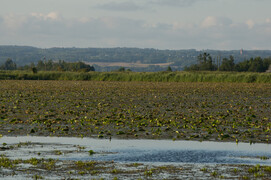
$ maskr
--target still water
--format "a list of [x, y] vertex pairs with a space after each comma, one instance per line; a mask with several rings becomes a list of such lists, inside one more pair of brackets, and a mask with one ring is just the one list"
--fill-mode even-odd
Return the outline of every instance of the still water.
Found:
[[[105, 161], [126, 162], [134, 162], [158, 164], [178, 164], [182, 163], [219, 164], [252, 164], [271, 165], [271, 144], [254, 144], [244, 143], [216, 142], [179, 141], [165, 140], [134, 140], [112, 139], [111, 141], [107, 139], [84, 138], [64, 137], [45, 137], [23, 136], [17, 137], [4, 137], [0, 138], [0, 146], [5, 143], [9, 146], [15, 145], [21, 142], [31, 142], [30, 145], [4, 151], [0, 151], [0, 154], [4, 154], [10, 158], [20, 158], [25, 159], [33, 157], [48, 158], [56, 158], [62, 160], [92, 160]], [[95, 154], [90, 156], [88, 153], [89, 150], [94, 150]], [[56, 155], [55, 151], [59, 151], [63, 153]], [[266, 157], [266, 160], [262, 160], [261, 157]], [[80, 149], [79, 147], [85, 147]]]

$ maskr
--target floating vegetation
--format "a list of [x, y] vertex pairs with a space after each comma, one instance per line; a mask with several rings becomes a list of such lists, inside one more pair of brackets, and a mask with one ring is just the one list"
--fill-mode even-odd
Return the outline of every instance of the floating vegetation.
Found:
[[[268, 179], [271, 174], [271, 167], [264, 165], [221, 164], [215, 164], [189, 163], [190, 161], [183, 163], [164, 164], [148, 163], [137, 162], [129, 163], [125, 161], [111, 160], [103, 160], [98, 158], [95, 160], [88, 157], [87, 153], [91, 154], [95, 152], [91, 150], [88, 151], [84, 149], [89, 149], [90, 145], [95, 149], [95, 143], [89, 140], [84, 141], [90, 144], [83, 148], [85, 146], [74, 145], [72, 142], [79, 142], [80, 138], [63, 138], [59, 141], [64, 143], [61, 145], [57, 144], [54, 139], [50, 144], [50, 137], [46, 137], [47, 139], [42, 140], [38, 137], [41, 140], [36, 140], [32, 139], [33, 142], [13, 144], [10, 140], [11, 144], [7, 144], [4, 146], [8, 147], [12, 144], [16, 148], [12, 149], [8, 152], [1, 152], [5, 155], [0, 155], [0, 172], [3, 178], [11, 176], [9, 172], [12, 172], [12, 176], [21, 179], [42, 179], [40, 178], [49, 179], [53, 177], [60, 179], [67, 177], [71, 179], [83, 179], [104, 178], [113, 177], [116, 179], [138, 179], [144, 177], [143, 179], [164, 179], [203, 178], [211, 178], [248, 179], [259, 178]], [[120, 144], [124, 144], [123, 141], [132, 141], [130, 140], [114, 140], [110, 142], [107, 140], [102, 140], [117, 148], [121, 148], [121, 152], [126, 152]], [[146, 140], [149, 141], [141, 144], [146, 148], [147, 143], [151, 148], [154, 145], [149, 142], [156, 140]], [[102, 151], [96, 155], [98, 156], [103, 157], [106, 156]], [[66, 154], [61, 157], [57, 156], [58, 152], [61, 152]], [[114, 141], [121, 141], [122, 143], [113, 145]], [[37, 156], [37, 152], [41, 151], [43, 156]], [[163, 154], [158, 153], [159, 158], [163, 158]], [[16, 146], [19, 144], [27, 144], [27, 146]], [[140, 151], [145, 159], [149, 157], [144, 156], [144, 152]], [[175, 157], [176, 157], [171, 151], [167, 151], [164, 153], [171, 153]], [[163, 144], [169, 147], [165, 140], [162, 144]], [[173, 142], [169, 140], [168, 142], [175, 144], [179, 142]], [[27, 156], [22, 153], [19, 152], [28, 152]], [[183, 144], [184, 142], [181, 143], [186, 149], [188, 146]], [[111, 158], [114, 153], [108, 153]], [[134, 149], [130, 152], [137, 154]], [[202, 146], [204, 145], [199, 142], [195, 142]], [[147, 150], [149, 155], [151, 157], [150, 150]], [[188, 152], [193, 154], [193, 151], [188, 150]], [[97, 139], [92, 139], [95, 141], [102, 141]], [[30, 152], [29, 149], [37, 149]], [[211, 152], [212, 157], [215, 152]], [[131, 140], [135, 142], [140, 140]], [[212, 144], [217, 142], [208, 142]], [[54, 150], [58, 148], [62, 150]], [[158, 151], [156, 147], [154, 151]], [[185, 153], [181, 149], [182, 154]], [[67, 142], [71, 143], [68, 146]], [[67, 156], [66, 152], [70, 153]], [[79, 152], [81, 155], [77, 156]], [[256, 144], [260, 145], [264, 144]]]
[[260, 159], [263, 160], [268, 160], [270, 158], [266, 156], [261, 156]]
[[90, 156], [96, 153], [92, 150], [89, 150], [88, 152]]
[[115, 136], [119, 138], [143, 138], [183, 140], [196, 140], [203, 141], [207, 140], [245, 142], [256, 143], [254, 142], [270, 143], [271, 121], [270, 113], [271, 103], [271, 84], [223, 83], [188, 83], [126, 82], [62, 81], [17, 81], [1, 81], [0, 92], [0, 109], [1, 113], [0, 122], [0, 135], [24, 135], [28, 134], [42, 136], [68, 136], [110, 138]]
[[[47, 179], [53, 176], [61, 179], [68, 177], [71, 179], [91, 179], [96, 178], [100, 179], [102, 178], [107, 179], [107, 177], [113, 177], [113, 179], [143, 179], [149, 178], [156, 179], [182, 179], [186, 178], [199, 179], [204, 177], [208, 179], [210, 178], [231, 179], [249, 179], [258, 178], [267, 179], [271, 176], [270, 166], [262, 166], [258, 165], [254, 166], [244, 165], [227, 165], [219, 164], [215, 166], [209, 165], [203, 168], [200, 166], [194, 164], [172, 165], [154, 166], [152, 165], [140, 164], [140, 167], [135, 169], [134, 166], [139, 164], [120, 163], [120, 164], [113, 162], [87, 161], [66, 161], [47, 159], [30, 159], [26, 160], [16, 159], [12, 160], [6, 157], [0, 157], [0, 163], [11, 164], [11, 165], [0, 166], [13, 171], [14, 175], [18, 175], [16, 177], [38, 179]], [[22, 166], [22, 164], [30, 164], [34, 161], [36, 165], [26, 170], [27, 166]], [[9, 175], [8, 171], [1, 171], [2, 178]], [[232, 168], [239, 169], [238, 174], [231, 174]], [[47, 167], [52, 164], [52, 169]], [[20, 173], [26, 171], [28, 172], [24, 174]], [[47, 166], [43, 165], [47, 163]]]
[[[29, 135], [40, 136], [61, 136], [112, 138], [140, 138], [207, 141], [229, 141], [239, 143], [243, 142], [256, 143], [270, 143], [271, 121], [270, 111], [271, 105], [271, 84], [249, 83], [211, 83], [165, 82], [106, 82], [84, 81], [14, 81], [0, 81], [0, 137], [5, 136]], [[271, 166], [251, 165], [221, 165], [201, 167], [194, 165], [154, 166], [138, 163], [127, 163], [120, 164], [112, 162], [59, 160], [55, 159], [43, 159], [45, 152], [38, 152], [38, 157], [26, 159], [10, 159], [4, 155], [0, 156], [0, 172], [4, 177], [10, 175], [8, 171], [3, 171], [2, 169], [10, 170], [16, 175], [25, 171], [29, 172], [22, 175], [26, 178], [45, 179], [53, 175], [65, 178], [69, 177], [77, 179], [82, 177], [93, 178], [106, 178], [110, 175], [115, 178], [124, 179], [128, 177], [132, 179], [146, 178], [161, 179], [175, 179], [188, 177], [195, 178], [207, 177], [216, 178], [230, 177], [243, 179], [262, 178], [267, 178], [271, 176]], [[6, 152], [18, 148], [32, 148], [31, 142], [22, 142], [16, 145], [8, 145], [4, 143], [0, 145], [0, 151]], [[86, 154], [93, 155], [94, 151], [81, 146], [75, 146], [74, 150], [79, 153], [82, 151]], [[51, 154], [58, 156], [66, 154], [66, 151], [56, 150]], [[269, 156], [258, 156], [264, 162], [268, 162]]]

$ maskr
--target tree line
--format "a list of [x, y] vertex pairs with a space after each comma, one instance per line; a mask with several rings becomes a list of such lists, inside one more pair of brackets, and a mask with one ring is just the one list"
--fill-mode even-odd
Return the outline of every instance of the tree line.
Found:
[[229, 58], [223, 58], [222, 61], [218, 58], [217, 57], [216, 62], [209, 53], [205, 53], [198, 55], [197, 60], [198, 60], [197, 64], [194, 64], [188, 67], [185, 67], [184, 70], [189, 71], [227, 71], [248, 72], [266, 72], [269, 68], [271, 64], [271, 57], [262, 59], [261, 57], [250, 58], [249, 60], [245, 60], [241, 62], [237, 63], [236, 64], [233, 56], [229, 56]]
[[[223, 58], [221, 62], [220, 58], [214, 59], [210, 54], [205, 52], [197, 56], [197, 63], [190, 66], [187, 66], [183, 69], [186, 71], [225, 71], [248, 72], [266, 72], [270, 68], [271, 64], [271, 57], [267, 58], [256, 57], [245, 60], [241, 62], [235, 63], [235, 60], [233, 56], [229, 56], [229, 58]], [[0, 70], [31, 70], [35, 73], [39, 71], [63, 71], [84, 72], [95, 71], [95, 68], [81, 61], [77, 62], [66, 62], [63, 60], [56, 61], [50, 60], [39, 60], [36, 64], [32, 62], [30, 65], [18, 66], [12, 59], [8, 58], [0, 67]]]
[[[127, 67], [134, 71], [164, 71], [158, 64], [165, 63], [170, 63], [174, 70], [183, 70], [185, 66], [189, 66], [197, 63], [197, 56], [201, 53], [205, 52], [209, 53], [214, 57], [220, 56], [223, 57], [229, 57], [230, 55], [234, 56], [235, 62], [240, 62], [251, 57], [258, 57], [266, 58], [270, 57], [271, 50], [244, 50], [242, 54], [240, 54], [240, 50], [232, 50], [228, 51], [222, 50], [199, 50], [194, 49], [172, 50], [147, 49], [135, 48], [48, 48], [48, 49], [25, 46], [0, 46], [0, 64], [4, 63], [6, 59], [10, 58], [19, 66], [23, 66], [34, 62], [35, 64], [44, 57], [47, 59], [52, 59], [53, 61], [64, 60], [67, 62], [76, 62], [79, 60], [85, 62], [91, 62], [93, 65], [96, 62], [121, 62], [134, 63], [151, 64], [151, 66], [147, 68], [145, 67]], [[106, 67], [103, 66], [99, 67], [95, 64], [95, 71], [110, 71], [115, 70], [120, 67], [114, 67], [110, 66]]]
[[12, 59], [8, 58], [3, 65], [0, 66], [0, 69], [3, 70], [31, 70], [35, 73], [37, 73], [39, 71], [65, 71], [84, 72], [95, 71], [95, 68], [83, 62], [65, 62], [64, 60], [60, 60], [57, 62], [55, 62], [51, 60], [39, 60], [37, 64], [32, 63], [29, 65], [22, 66], [18, 67], [14, 61]]

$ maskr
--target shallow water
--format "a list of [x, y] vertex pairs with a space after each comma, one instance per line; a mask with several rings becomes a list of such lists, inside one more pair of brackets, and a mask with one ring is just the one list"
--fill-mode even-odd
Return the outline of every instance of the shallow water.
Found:
[[[56, 158], [62, 160], [94, 160], [105, 161], [126, 162], [139, 162], [157, 164], [157, 165], [164, 164], [194, 163], [205, 164], [254, 164], [271, 165], [271, 144], [259, 144], [239, 143], [239, 144], [227, 142], [208, 142], [186, 141], [156, 140], [133, 140], [113, 139], [110, 141], [107, 139], [81, 138], [67, 137], [44, 137], [22, 136], [20, 137], [4, 137], [0, 138], [0, 144], [7, 143], [7, 146], [16, 144], [22, 142], [31, 142], [31, 145], [27, 146], [23, 146], [17, 149], [13, 149], [2, 151], [0, 151], [0, 154], [4, 154], [10, 158], [20, 158], [25, 159], [33, 157], [48, 158]], [[88, 150], [93, 150], [98, 153], [91, 156], [88, 154]], [[259, 158], [263, 156], [270, 158], [264, 161]], [[54, 151], [62, 151], [61, 155], [56, 155]], [[78, 150], [78, 145], [86, 148], [83, 150]]]

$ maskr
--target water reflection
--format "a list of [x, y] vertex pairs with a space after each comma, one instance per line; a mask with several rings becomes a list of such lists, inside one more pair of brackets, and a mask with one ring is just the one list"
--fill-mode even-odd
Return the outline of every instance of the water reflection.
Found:
[[[42, 152], [46, 158], [56, 158], [64, 160], [94, 160], [109, 161], [113, 160], [117, 162], [136, 162], [168, 164], [174, 163], [206, 163], [229, 164], [256, 164], [271, 165], [271, 144], [252, 144], [244, 143], [212, 142], [181, 141], [161, 140], [129, 140], [113, 139], [110, 141], [106, 139], [57, 137], [41, 137], [26, 136], [22, 137], [2, 137], [0, 140], [0, 144], [7, 143], [7, 146], [21, 142], [32, 142], [35, 146], [28, 147], [28, 146], [17, 149], [5, 151], [0, 151], [1, 154], [6, 154], [10, 157], [19, 158], [27, 158], [37, 156], [38, 152]], [[92, 156], [85, 152], [91, 149], [98, 153]], [[78, 151], [78, 145], [86, 148], [85, 151]], [[51, 152], [56, 151], [56, 150], [64, 152], [60, 155], [57, 155]], [[267, 157], [267, 160], [261, 160], [260, 157]]]

